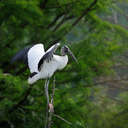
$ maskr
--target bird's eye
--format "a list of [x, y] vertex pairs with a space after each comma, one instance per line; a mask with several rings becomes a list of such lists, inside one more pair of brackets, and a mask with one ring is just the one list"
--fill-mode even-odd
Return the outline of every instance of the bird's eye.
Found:
[[68, 48], [66, 46], [65, 51], [68, 52]]

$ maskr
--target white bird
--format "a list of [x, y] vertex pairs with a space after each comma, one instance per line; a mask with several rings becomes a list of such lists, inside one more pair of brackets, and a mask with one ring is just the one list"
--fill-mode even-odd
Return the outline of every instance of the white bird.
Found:
[[77, 60], [69, 48], [65, 45], [61, 48], [61, 56], [57, 55], [54, 54], [59, 45], [61, 44], [57, 43], [54, 45], [45, 52], [43, 44], [38, 44], [34, 45], [31, 47], [27, 47], [22, 50], [19, 52], [12, 58], [11, 63], [15, 63], [13, 62], [21, 60], [24, 61], [26, 63], [27, 63], [31, 73], [28, 79], [28, 83], [31, 84], [35, 83], [37, 80], [41, 79], [45, 79], [49, 78], [53, 75], [56, 70], [61, 70], [66, 66], [68, 62], [68, 58], [67, 54], [71, 55], [73, 59], [77, 62]]

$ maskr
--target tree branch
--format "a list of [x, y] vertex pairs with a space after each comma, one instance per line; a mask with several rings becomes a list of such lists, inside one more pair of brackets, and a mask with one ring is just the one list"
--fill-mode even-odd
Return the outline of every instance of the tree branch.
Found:
[[[82, 16], [80, 16], [72, 23], [71, 27], [68, 32], [66, 31], [63, 36], [64, 36], [70, 31], [74, 28], [72, 27], [75, 27], [83, 17], [87, 15], [93, 8], [94, 10], [94, 6], [97, 4], [98, 0], [94, 0], [89, 7], [85, 9], [81, 15]], [[55, 44], [56, 43], [62, 39], [64, 37], [60, 37], [57, 39], [53, 40], [51, 45]]]
[[70, 125], [71, 125], [73, 124], [62, 117], [56, 114], [53, 115], [66, 123]]
[[78, 23], [84, 16], [88, 14], [89, 10], [90, 12], [94, 6], [95, 6], [98, 1], [99, 0], [94, 0], [90, 6], [86, 9], [84, 10], [81, 16], [76, 19], [72, 25], [72, 27], [73, 27], [78, 24]]
[[71, 19], [75, 17], [74, 16], [70, 16], [66, 17], [66, 14], [63, 18], [56, 26], [53, 30], [53, 32], [54, 32], [62, 26], [66, 21]]
[[64, 15], [64, 13], [60, 13], [62, 14], [57, 15], [53, 21], [47, 26], [47, 30], [48, 29], [55, 25], [58, 20]]

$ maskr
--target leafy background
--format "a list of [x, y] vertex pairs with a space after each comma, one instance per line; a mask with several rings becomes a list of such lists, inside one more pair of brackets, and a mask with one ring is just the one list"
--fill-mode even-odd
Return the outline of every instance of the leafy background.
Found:
[[[128, 97], [128, 86], [127, 88], [128, 78], [127, 71], [128, 67], [127, 45], [128, 35], [127, 27], [128, 23], [128, 0], [105, 0], [107, 1], [99, 0], [23, 0], [0, 0], [0, 76], [0, 128], [43, 128], [45, 123], [46, 99], [44, 93], [44, 80], [41, 80], [32, 86], [28, 85], [27, 80], [29, 75], [29, 71], [25, 65], [18, 63], [11, 65], [10, 61], [16, 52], [28, 45], [39, 43], [43, 43], [46, 50], [52, 45], [57, 42], [68, 45], [72, 50], [79, 62], [78, 64], [74, 63], [70, 58], [66, 68], [60, 72], [56, 72], [55, 77], [56, 90], [54, 100], [55, 114], [60, 116], [71, 123], [69, 124], [53, 115], [52, 128], [103, 128], [128, 128], [128, 103], [127, 105]], [[53, 79], [51, 77], [49, 92], [52, 92]], [[60, 49], [57, 51], [59, 55]]]

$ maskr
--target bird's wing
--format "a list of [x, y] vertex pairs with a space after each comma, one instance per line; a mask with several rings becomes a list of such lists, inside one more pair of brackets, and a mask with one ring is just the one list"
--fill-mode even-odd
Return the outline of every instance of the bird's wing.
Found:
[[40, 60], [38, 64], [38, 70], [40, 71], [42, 66], [45, 61], [48, 63], [53, 59], [53, 55], [56, 50], [60, 44], [58, 43], [57, 43], [54, 45], [46, 51], [46, 52]]
[[31, 73], [36, 72], [38, 72], [38, 64], [40, 60], [45, 53], [43, 44], [37, 44], [33, 46], [28, 52], [28, 65]]
[[21, 50], [17, 53], [16, 54], [11, 60], [11, 64], [12, 64], [17, 61], [20, 61], [26, 63], [24, 64], [28, 64], [27, 55], [27, 54], [29, 50], [32, 46], [27, 46], [29, 47], [25, 47], [25, 48]]

